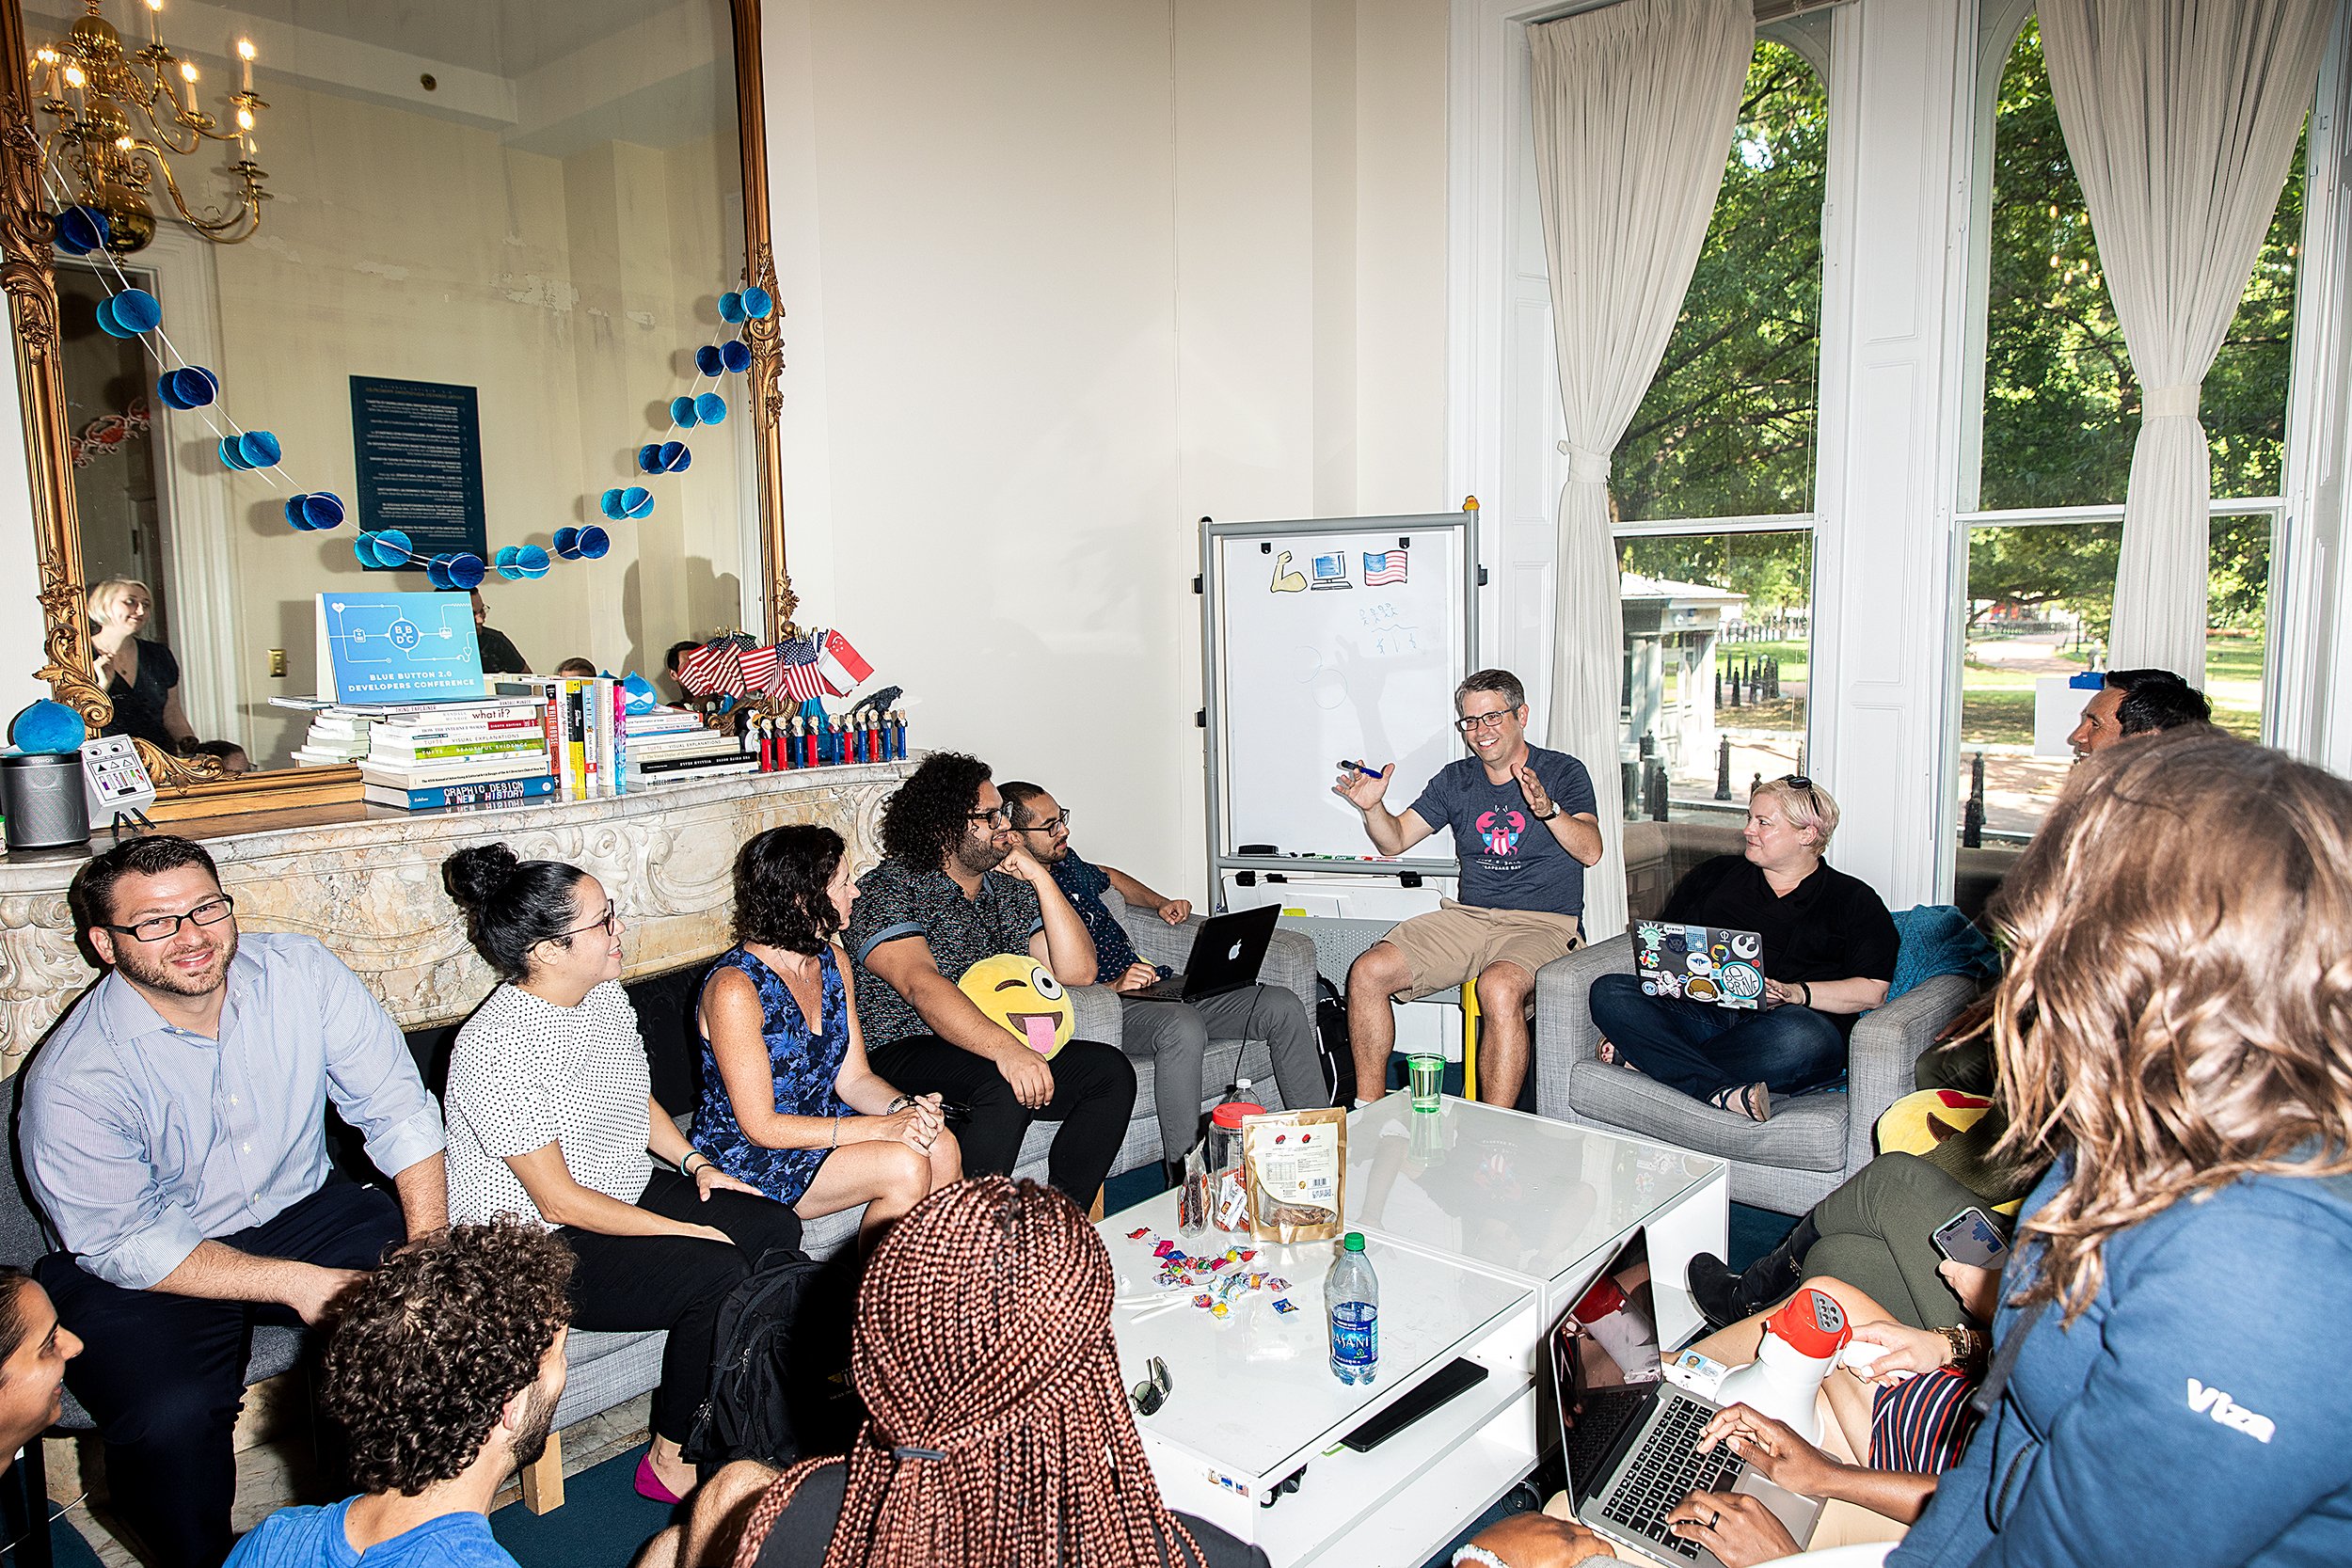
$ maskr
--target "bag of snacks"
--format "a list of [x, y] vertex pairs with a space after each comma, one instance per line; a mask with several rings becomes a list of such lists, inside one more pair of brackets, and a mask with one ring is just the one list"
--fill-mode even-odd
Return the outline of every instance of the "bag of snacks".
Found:
[[1264, 1113], [1243, 1119], [1244, 1164], [1250, 1230], [1255, 1240], [1279, 1243], [1335, 1240], [1342, 1234], [1346, 1161], [1346, 1112], [1340, 1107]]

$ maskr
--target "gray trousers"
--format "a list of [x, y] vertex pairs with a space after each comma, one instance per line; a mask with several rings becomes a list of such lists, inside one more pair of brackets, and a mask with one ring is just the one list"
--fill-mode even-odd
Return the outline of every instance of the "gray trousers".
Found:
[[1199, 1140], [1205, 1089], [1222, 1090], [1226, 1085], [1203, 1085], [1203, 1061], [1210, 1040], [1264, 1039], [1268, 1044], [1284, 1109], [1320, 1108], [1332, 1102], [1316, 1036], [1304, 1006], [1294, 992], [1279, 987], [1257, 985], [1189, 1004], [1122, 997], [1121, 1047], [1129, 1055], [1153, 1062], [1156, 1105], [1164, 1159], [1178, 1161]]

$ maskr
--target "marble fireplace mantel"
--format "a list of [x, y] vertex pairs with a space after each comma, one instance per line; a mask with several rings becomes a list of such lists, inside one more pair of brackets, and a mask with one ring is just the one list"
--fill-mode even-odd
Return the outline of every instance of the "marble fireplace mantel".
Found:
[[[463, 917], [440, 886], [441, 861], [466, 846], [503, 840], [521, 857], [569, 861], [598, 877], [626, 918], [628, 977], [673, 969], [719, 953], [730, 943], [732, 861], [740, 843], [757, 832], [785, 823], [821, 822], [844, 835], [854, 872], [877, 861], [882, 802], [914, 766], [905, 761], [722, 779], [589, 801], [418, 815], [358, 805], [167, 824], [167, 831], [200, 839], [215, 859], [244, 930], [296, 931], [318, 936], [355, 970], [405, 1029], [460, 1020], [490, 990], [495, 979], [466, 942]], [[0, 859], [0, 1075], [13, 1072], [44, 1032], [97, 976], [77, 947], [65, 894], [85, 851], [45, 851]]]

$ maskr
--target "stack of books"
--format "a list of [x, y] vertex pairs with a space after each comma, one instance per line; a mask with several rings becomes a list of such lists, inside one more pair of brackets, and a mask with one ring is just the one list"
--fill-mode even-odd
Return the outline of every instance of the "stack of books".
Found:
[[296, 767], [348, 766], [364, 758], [368, 752], [371, 719], [362, 710], [336, 707], [315, 712], [304, 743], [291, 753]]
[[[367, 801], [411, 810], [501, 804], [552, 797], [557, 789], [546, 743], [542, 702], [534, 696], [502, 696], [370, 707], [359, 711], [368, 748], [358, 763]], [[319, 718], [354, 711], [328, 707]]]
[[658, 707], [649, 713], [627, 717], [626, 787], [631, 790], [758, 771], [758, 758], [744, 750], [742, 738], [727, 731], [705, 728], [695, 715], [678, 708]]

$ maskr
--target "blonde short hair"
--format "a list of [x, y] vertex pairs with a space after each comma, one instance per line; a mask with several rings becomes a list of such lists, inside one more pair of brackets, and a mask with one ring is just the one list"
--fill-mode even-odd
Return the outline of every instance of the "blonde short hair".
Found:
[[154, 599], [153, 590], [144, 580], [124, 577], [113, 577], [103, 580], [90, 589], [87, 596], [87, 612], [93, 623], [102, 624], [101, 610], [109, 607], [135, 589], [148, 595], [151, 606]]
[[1765, 802], [1778, 803], [1783, 819], [1795, 829], [1816, 829], [1815, 851], [1824, 856], [1840, 820], [1840, 808], [1826, 789], [1814, 781], [1789, 782], [1798, 775], [1760, 782], [1751, 791], [1751, 806]]

